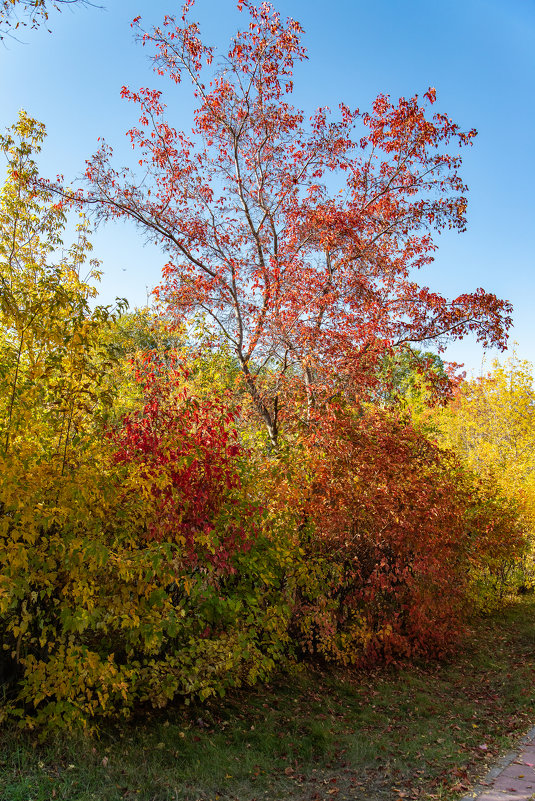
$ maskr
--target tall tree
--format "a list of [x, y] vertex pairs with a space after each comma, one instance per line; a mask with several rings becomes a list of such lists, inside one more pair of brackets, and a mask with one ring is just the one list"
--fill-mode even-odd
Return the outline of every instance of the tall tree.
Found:
[[84, 201], [94, 204], [101, 219], [127, 217], [135, 221], [147, 237], [161, 244], [169, 256], [159, 293], [179, 321], [202, 313], [232, 345], [250, 395], [274, 445], [277, 441], [286, 382], [300, 382], [304, 410], [310, 414], [323, 392], [328, 396], [349, 385], [357, 392], [374, 380], [379, 361], [394, 348], [459, 338], [472, 331], [483, 345], [504, 346], [511, 305], [480, 289], [450, 301], [413, 280], [414, 271], [433, 260], [433, 230], [465, 230], [466, 188], [460, 176], [458, 147], [471, 144], [476, 131], [463, 131], [444, 114], [429, 112], [435, 101], [435, 90], [394, 103], [381, 94], [367, 113], [341, 104], [335, 121], [323, 107], [310, 117], [290, 104], [293, 65], [307, 58], [300, 40], [303, 28], [291, 18], [284, 22], [270, 4], [239, 0], [238, 9], [249, 16], [248, 25], [232, 39], [228, 52], [216, 62], [215, 50], [202, 42], [198, 25], [187, 18], [195, 0], [186, 0], [180, 20], [167, 16], [162, 26], [145, 33], [136, 18], [142, 43], [153, 50], [154, 71], [177, 84], [189, 78], [197, 105], [191, 135], [175, 129], [168, 121], [160, 90], [123, 88], [122, 96], [140, 107], [140, 123], [128, 132], [133, 146], [138, 149], [143, 178], [111, 166], [112, 149], [103, 144], [86, 169], [91, 188]]

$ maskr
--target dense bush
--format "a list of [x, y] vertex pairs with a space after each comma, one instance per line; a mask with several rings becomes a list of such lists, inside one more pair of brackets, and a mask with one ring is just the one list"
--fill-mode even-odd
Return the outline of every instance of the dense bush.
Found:
[[[86, 444], [84, 454], [59, 478], [52, 465], [26, 464], [24, 481], [4, 462], [8, 478], [3, 491], [1, 550], [2, 586], [0, 601], [4, 673], [12, 687], [7, 708], [28, 723], [89, 724], [94, 716], [126, 714], [141, 703], [162, 706], [175, 696], [204, 698], [238, 684], [267, 677], [286, 649], [290, 606], [283, 584], [282, 562], [289, 557], [263, 531], [261, 509], [248, 498], [245, 458], [228, 414], [216, 404], [195, 402], [168, 377], [142, 374], [146, 405], [109, 436]], [[18, 479], [16, 495], [8, 484]]]
[[[2, 326], [0, 345], [0, 629], [2, 644], [0, 664], [4, 694], [0, 716], [17, 715], [24, 724], [87, 725], [100, 716], [126, 714], [141, 704], [163, 705], [176, 695], [204, 697], [244, 681], [254, 681], [269, 674], [285, 647], [288, 611], [277, 558], [263, 530], [262, 509], [248, 487], [247, 454], [239, 443], [232, 416], [216, 398], [196, 399], [177, 379], [167, 355], [139, 357], [136, 371], [127, 367], [124, 325], [117, 329], [117, 313], [104, 307], [90, 308], [96, 290], [79, 278], [90, 248], [83, 220], [76, 244], [60, 255], [66, 215], [47, 190], [37, 187], [34, 157], [44, 136], [44, 129], [24, 114], [1, 143], [8, 160], [8, 175], [0, 200], [0, 315]], [[143, 317], [143, 331], [134, 331], [135, 348], [154, 343]]]
[[441, 656], [450, 648], [462, 630], [473, 595], [474, 579], [486, 573], [495, 579], [495, 590], [505, 565], [522, 556], [526, 544], [511, 504], [460, 467], [453, 453], [440, 449], [405, 421], [376, 408], [340, 410], [323, 418], [314, 436], [308, 442], [306, 460], [309, 482], [303, 507], [308, 529], [305, 552], [309, 581], [302, 587], [296, 618], [298, 635], [307, 650], [346, 663], [364, 664], [377, 659], [394, 660], [418, 655]]

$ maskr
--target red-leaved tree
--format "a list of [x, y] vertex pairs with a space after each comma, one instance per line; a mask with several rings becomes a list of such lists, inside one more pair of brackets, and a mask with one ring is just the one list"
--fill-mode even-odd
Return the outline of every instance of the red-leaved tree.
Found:
[[122, 96], [140, 107], [140, 124], [128, 131], [132, 144], [138, 151], [143, 177], [112, 167], [111, 149], [104, 144], [86, 167], [91, 189], [85, 198], [103, 219], [128, 217], [167, 251], [168, 259], [159, 293], [179, 321], [201, 312], [232, 345], [248, 390], [274, 444], [278, 436], [284, 399], [280, 391], [289, 379], [302, 383], [303, 409], [309, 413], [323, 395], [349, 385], [357, 392], [372, 381], [379, 360], [394, 348], [461, 337], [471, 330], [484, 345], [504, 346], [511, 305], [480, 289], [450, 301], [413, 280], [414, 270], [431, 262], [435, 248], [432, 231], [465, 228], [466, 188], [459, 174], [459, 147], [471, 144], [475, 131], [464, 132], [443, 113], [431, 114], [435, 90], [394, 103], [381, 94], [367, 113], [341, 105], [336, 121], [321, 107], [310, 118], [290, 104], [293, 65], [306, 58], [298, 21], [283, 21], [270, 4], [238, 0], [238, 9], [249, 16], [248, 25], [234, 37], [226, 55], [220, 57], [200, 39], [199, 26], [188, 18], [195, 0], [187, 0], [181, 18], [166, 17], [161, 27], [140, 32], [141, 43], [153, 49], [154, 70], [175, 84], [190, 80], [197, 105], [191, 134], [176, 130], [169, 121], [160, 90], [123, 88]]

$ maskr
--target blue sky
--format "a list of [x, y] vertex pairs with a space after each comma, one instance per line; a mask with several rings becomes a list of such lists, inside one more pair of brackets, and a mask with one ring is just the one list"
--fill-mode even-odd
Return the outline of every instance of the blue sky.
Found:
[[[438, 4], [422, 0], [330, 0], [280, 0], [274, 4], [281, 14], [299, 20], [306, 31], [304, 41], [310, 59], [296, 70], [294, 102], [309, 111], [322, 104], [335, 109], [340, 101], [365, 111], [379, 92], [397, 97], [424, 93], [429, 86], [437, 88], [437, 110], [445, 112], [466, 129], [474, 127], [480, 132], [473, 147], [464, 154], [463, 175], [470, 188], [467, 233], [441, 235], [435, 263], [420, 275], [421, 282], [452, 297], [481, 286], [514, 304], [514, 327], [511, 333], [520, 357], [535, 361], [535, 232], [533, 195], [535, 179], [535, 3], [531, 0], [446, 0]], [[103, 9], [77, 7], [50, 14], [51, 35], [44, 29], [22, 32], [20, 42], [8, 40], [0, 50], [0, 127], [11, 125], [21, 107], [46, 124], [49, 135], [41, 163], [42, 173], [52, 177], [60, 171], [70, 183], [83, 172], [85, 160], [96, 150], [99, 135], [114, 146], [119, 163], [128, 160], [125, 132], [135, 121], [135, 108], [119, 98], [121, 86], [153, 86], [156, 82], [145, 52], [134, 40], [130, 20], [141, 13], [145, 28], [160, 21], [165, 13], [179, 13], [179, 4], [168, 0], [97, 0]], [[144, 304], [149, 290], [158, 282], [164, 258], [155, 247], [144, 246], [137, 233], [126, 225], [118, 224], [100, 230], [94, 234], [95, 255], [102, 260], [101, 301], [110, 303], [116, 295], [127, 297], [132, 305]], [[200, 21], [205, 40], [223, 48], [244, 17], [236, 11], [235, 0], [197, 0], [193, 16]], [[176, 127], [190, 129], [190, 97], [186, 88], [171, 88], [167, 98], [170, 118]], [[471, 339], [448, 348], [447, 358], [465, 363], [466, 370], [479, 372], [483, 350]]]

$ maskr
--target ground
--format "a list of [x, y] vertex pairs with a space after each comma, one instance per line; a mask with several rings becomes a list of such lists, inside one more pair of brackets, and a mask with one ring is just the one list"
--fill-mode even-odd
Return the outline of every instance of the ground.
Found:
[[434, 799], [451, 801], [466, 794], [500, 753], [506, 752], [535, 722], [535, 597], [527, 596], [512, 602], [505, 610], [474, 624], [455, 657], [441, 663], [378, 669], [367, 674], [305, 666], [279, 676], [269, 686], [235, 692], [222, 701], [195, 708], [179, 708], [156, 714], [152, 712], [130, 723], [102, 728], [99, 737], [56, 736], [43, 740], [6, 726], [0, 737], [0, 798], [4, 801], [118, 801], [138, 799], [142, 801], [290, 801]]

